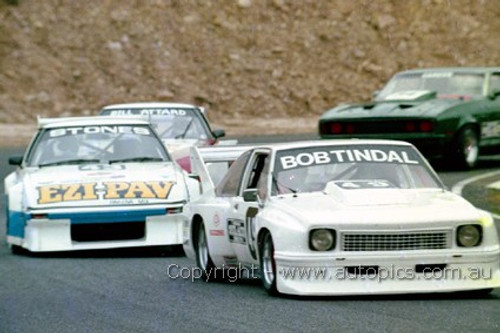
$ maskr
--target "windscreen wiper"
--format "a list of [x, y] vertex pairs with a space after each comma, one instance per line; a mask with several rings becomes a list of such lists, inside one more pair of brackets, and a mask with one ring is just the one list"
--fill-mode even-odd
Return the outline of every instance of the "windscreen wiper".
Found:
[[93, 163], [98, 163], [101, 161], [98, 159], [72, 159], [68, 160], [65, 160], [41, 164], [40, 163], [39, 167], [53, 166], [62, 165], [84, 164]]
[[192, 124], [194, 120], [194, 117], [192, 118], [191, 119], [182, 133], [176, 136], [175, 135], [175, 139], [184, 138]]

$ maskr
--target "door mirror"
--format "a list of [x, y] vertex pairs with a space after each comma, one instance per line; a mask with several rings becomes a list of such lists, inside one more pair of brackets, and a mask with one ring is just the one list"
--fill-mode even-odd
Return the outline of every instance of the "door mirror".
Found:
[[489, 94], [489, 98], [493, 100], [497, 98], [499, 95], [500, 97], [500, 89], [495, 89]]
[[22, 164], [23, 156], [11, 156], [8, 161], [9, 165], [21, 166], [20, 165]]
[[213, 130], [212, 132], [215, 138], [220, 138], [225, 136], [226, 135], [225, 130], [221, 129], [215, 129], [217, 130]]
[[245, 189], [243, 192], [243, 200], [246, 202], [257, 202], [258, 200], [258, 198], [257, 189], [253, 188], [251, 189]]

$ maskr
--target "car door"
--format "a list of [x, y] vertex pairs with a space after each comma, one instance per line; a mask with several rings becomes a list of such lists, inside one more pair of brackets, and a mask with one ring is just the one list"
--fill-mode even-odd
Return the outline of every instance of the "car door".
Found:
[[[228, 234], [229, 238], [239, 262], [248, 264], [257, 263], [257, 258], [255, 220], [256, 216], [262, 208], [259, 205], [259, 201], [265, 200], [268, 194], [268, 178], [270, 159], [270, 154], [268, 150], [262, 149], [256, 149], [249, 160], [239, 189], [238, 196], [232, 198], [230, 209], [228, 216]], [[243, 194], [246, 189], [257, 189], [259, 198], [257, 201], [244, 201]]]

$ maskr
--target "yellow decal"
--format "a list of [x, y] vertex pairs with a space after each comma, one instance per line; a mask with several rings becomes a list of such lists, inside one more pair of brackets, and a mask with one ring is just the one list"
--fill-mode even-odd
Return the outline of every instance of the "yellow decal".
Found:
[[55, 203], [65, 201], [96, 200], [97, 196], [95, 192], [95, 187], [96, 183], [87, 183], [85, 184], [74, 184], [56, 185], [52, 185], [42, 186], [38, 187], [39, 193], [39, 198], [38, 203], [41, 204]]
[[46, 204], [69, 201], [96, 200], [100, 198], [111, 200], [112, 199], [165, 199], [169, 196], [173, 183], [160, 181], [161, 182], [152, 181], [150, 182], [110, 182], [104, 183], [104, 191], [96, 189], [97, 183], [48, 185], [38, 187], [39, 195], [38, 204]]
[[158, 198], [167, 198], [170, 192], [171, 188], [173, 184], [169, 182], [148, 182], [147, 184], [151, 187], [156, 194]]
[[104, 184], [106, 188], [106, 193], [104, 197], [106, 199], [114, 199], [123, 198], [125, 189], [128, 189], [129, 185], [128, 183], [122, 182], [115, 182], [111, 183], [106, 183]]

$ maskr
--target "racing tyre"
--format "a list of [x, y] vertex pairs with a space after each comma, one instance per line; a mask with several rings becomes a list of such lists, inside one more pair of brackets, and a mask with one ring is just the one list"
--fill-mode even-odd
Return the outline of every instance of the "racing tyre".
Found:
[[212, 272], [215, 272], [215, 265], [210, 257], [207, 239], [205, 228], [203, 223], [200, 223], [197, 231], [196, 244], [196, 259], [197, 265], [202, 271], [203, 278], [208, 282]]
[[457, 163], [457, 166], [461, 169], [471, 169], [475, 167], [477, 163], [479, 156], [479, 139], [477, 131], [471, 127], [467, 126], [460, 131], [457, 137], [454, 147], [453, 152], [454, 156], [453, 160]]
[[261, 277], [263, 285], [268, 294], [272, 296], [277, 296], [279, 293], [276, 286], [276, 265], [274, 257], [274, 246], [272, 238], [270, 233], [266, 233], [263, 237], [259, 253]]
[[20, 246], [16, 245], [12, 245], [10, 246], [11, 252], [12, 254], [19, 255], [24, 255], [28, 254], [28, 250], [25, 249]]

